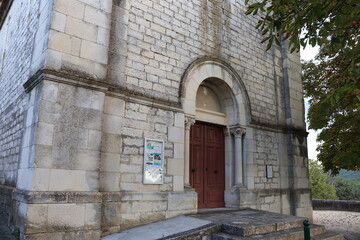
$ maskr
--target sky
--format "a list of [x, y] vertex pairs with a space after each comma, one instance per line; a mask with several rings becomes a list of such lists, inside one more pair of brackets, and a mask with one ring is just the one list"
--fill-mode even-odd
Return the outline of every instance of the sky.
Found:
[[[316, 139], [317, 133], [313, 130], [311, 130], [307, 129], [309, 133], [307, 140], [308, 144], [308, 158], [311, 159], [316, 160], [317, 151], [316, 150], [317, 144]], [[302, 60], [308, 60], [306, 61], [313, 59], [318, 52], [318, 47], [312, 48], [314, 47], [308, 46], [303, 50], [301, 48], [300, 55]], [[305, 119], [306, 119], [308, 107], [308, 103], [306, 98], [305, 100]], [[308, 125], [308, 122], [305, 123]]]

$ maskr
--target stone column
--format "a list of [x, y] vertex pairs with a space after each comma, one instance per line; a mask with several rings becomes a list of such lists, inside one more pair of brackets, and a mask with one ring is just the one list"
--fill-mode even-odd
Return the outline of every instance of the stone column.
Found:
[[235, 172], [234, 181], [235, 186], [243, 186], [243, 157], [242, 142], [242, 138], [245, 133], [246, 132], [244, 128], [238, 127], [236, 127], [231, 129], [231, 133], [233, 134], [235, 139], [234, 148], [234, 154], [235, 158], [234, 165]]
[[190, 130], [191, 126], [195, 123], [195, 118], [191, 116], [186, 116], [185, 119], [185, 157], [184, 176], [184, 185], [186, 186], [190, 186], [189, 175], [190, 156]]

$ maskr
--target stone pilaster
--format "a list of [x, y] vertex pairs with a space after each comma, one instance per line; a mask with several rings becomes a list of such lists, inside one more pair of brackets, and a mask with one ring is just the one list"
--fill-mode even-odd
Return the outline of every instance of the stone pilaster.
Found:
[[189, 176], [190, 160], [190, 130], [191, 126], [195, 124], [195, 118], [192, 116], [186, 116], [185, 119], [185, 161], [184, 174], [185, 186], [190, 186]]

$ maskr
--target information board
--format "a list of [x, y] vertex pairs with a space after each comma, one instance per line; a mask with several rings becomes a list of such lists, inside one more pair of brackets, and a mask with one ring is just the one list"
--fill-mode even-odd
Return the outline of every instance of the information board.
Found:
[[144, 149], [144, 166], [143, 183], [146, 184], [163, 184], [163, 179], [164, 173], [163, 169], [164, 163], [164, 141], [162, 140], [150, 139], [145, 138]]

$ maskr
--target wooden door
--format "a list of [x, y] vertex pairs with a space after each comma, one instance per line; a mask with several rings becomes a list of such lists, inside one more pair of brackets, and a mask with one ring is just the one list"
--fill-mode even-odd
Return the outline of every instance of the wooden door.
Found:
[[198, 194], [198, 208], [209, 208], [224, 207], [225, 174], [224, 167], [225, 163], [223, 127], [216, 125], [196, 122], [191, 128], [190, 139], [190, 184], [195, 189]]

